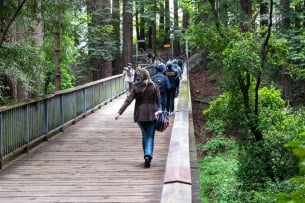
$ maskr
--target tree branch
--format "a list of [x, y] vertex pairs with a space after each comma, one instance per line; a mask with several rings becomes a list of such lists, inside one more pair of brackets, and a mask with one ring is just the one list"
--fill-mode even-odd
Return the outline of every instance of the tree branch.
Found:
[[[0, 41], [0, 47], [2, 47], [2, 45], [5, 39], [5, 37], [11, 25], [24, 5], [25, 4], [27, 0], [23, 0], [19, 5], [12, 18], [11, 18], [4, 31], [2, 34]], [[0, 1], [0, 3], [3, 3], [3, 1]]]

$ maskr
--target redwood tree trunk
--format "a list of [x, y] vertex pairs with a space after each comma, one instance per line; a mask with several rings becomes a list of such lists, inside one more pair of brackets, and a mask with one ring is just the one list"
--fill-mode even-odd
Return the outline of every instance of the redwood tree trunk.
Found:
[[113, 34], [114, 32], [114, 40], [116, 43], [116, 50], [114, 54], [115, 59], [113, 60], [112, 65], [112, 72], [114, 75], [117, 74], [121, 73], [121, 63], [120, 44], [120, 23], [121, 25], [120, 18], [120, 0], [113, 0], [112, 5], [112, 22], [114, 29]]
[[132, 58], [133, 38], [133, 32], [132, 27], [133, 23], [132, 6], [133, 1], [131, 0], [124, 0], [123, 3], [123, 61], [124, 65], [123, 63], [124, 67], [127, 63], [132, 62]]
[[54, 39], [54, 51], [55, 69], [55, 89], [56, 91], [61, 90], [61, 65], [60, 67], [61, 60], [61, 56], [60, 58], [61, 52], [61, 33], [60, 28], [61, 12], [59, 8], [59, 6], [61, 2], [61, 0], [55, 0], [55, 5], [58, 6], [57, 9], [57, 14], [55, 18], [56, 25], [56, 29]]
[[[177, 30], [179, 29], [178, 18], [179, 17], [178, 14], [178, 0], [174, 0], [174, 29]], [[174, 44], [173, 42], [174, 48], [174, 57], [181, 55], [181, 53], [179, 41], [174, 39]]]

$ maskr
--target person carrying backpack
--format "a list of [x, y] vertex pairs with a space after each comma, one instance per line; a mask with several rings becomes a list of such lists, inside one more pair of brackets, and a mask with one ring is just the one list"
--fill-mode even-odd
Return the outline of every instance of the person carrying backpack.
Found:
[[167, 71], [166, 69], [165, 74], [168, 78], [170, 82], [171, 86], [167, 91], [167, 100], [166, 109], [169, 113], [171, 116], [174, 112], [174, 108], [175, 104], [174, 105], [175, 100], [177, 83], [176, 80], [178, 76], [178, 75], [177, 71], [176, 71], [171, 63], [172, 62], [168, 62], [166, 66], [167, 66]]
[[180, 83], [182, 72], [182, 67], [178, 65], [178, 61], [177, 59], [173, 59], [172, 62], [172, 67], [175, 72], [177, 72], [176, 81], [176, 91], [175, 96], [176, 98], [179, 94], [179, 91]]
[[166, 68], [165, 64], [161, 63], [159, 65], [155, 66], [156, 72], [151, 78], [154, 83], [158, 85], [161, 97], [161, 107], [162, 111], [166, 111], [167, 99], [167, 90], [171, 88], [171, 84], [167, 76], [165, 74], [164, 76], [164, 71]]

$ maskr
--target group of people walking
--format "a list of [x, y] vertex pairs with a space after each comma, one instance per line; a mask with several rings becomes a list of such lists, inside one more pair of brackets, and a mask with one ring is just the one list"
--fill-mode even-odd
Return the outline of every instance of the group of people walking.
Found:
[[142, 133], [142, 145], [144, 156], [144, 167], [149, 169], [153, 156], [154, 146], [155, 124], [157, 114], [163, 111], [167, 111], [172, 115], [174, 112], [174, 99], [179, 93], [179, 87], [182, 71], [182, 65], [178, 65], [178, 60], [173, 60], [166, 63], [167, 64], [162, 63], [154, 64], [156, 72], [151, 78], [147, 70], [138, 66], [136, 70], [132, 68], [132, 64], [128, 63], [126, 68], [124, 68], [123, 73], [124, 87], [127, 97], [115, 116], [117, 121], [126, 109], [132, 102], [135, 98], [134, 117], [134, 122], [136, 122], [140, 128]]
[[[180, 60], [174, 59], [169, 61], [165, 64], [161, 62], [155, 63], [154, 67], [156, 71], [154, 75], [150, 78], [154, 83], [158, 85], [160, 91], [161, 97], [161, 110], [166, 111], [170, 113], [170, 115], [174, 113], [174, 108], [175, 104], [174, 101], [175, 97], [179, 94], [179, 89], [180, 81], [182, 73], [182, 61]], [[132, 64], [128, 62], [127, 66], [123, 70], [124, 89], [126, 93], [127, 97], [128, 97], [131, 91], [134, 84], [140, 81], [139, 78], [139, 72], [141, 68], [140, 65], [133, 69]]]
[[178, 65], [178, 60], [174, 59], [175, 60], [169, 61], [165, 64], [161, 62], [162, 63], [155, 64], [156, 73], [152, 76], [152, 81], [159, 85], [161, 97], [161, 103], [162, 111], [167, 111], [170, 115], [174, 113], [175, 103], [175, 98], [179, 93], [179, 89], [180, 81], [182, 73], [182, 65]]

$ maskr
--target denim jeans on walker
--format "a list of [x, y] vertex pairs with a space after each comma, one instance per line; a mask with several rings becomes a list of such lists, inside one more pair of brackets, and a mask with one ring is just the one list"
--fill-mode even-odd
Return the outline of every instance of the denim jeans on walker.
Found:
[[124, 89], [126, 92], [127, 96], [129, 96], [132, 86], [132, 82], [124, 81]]
[[139, 121], [138, 124], [141, 130], [142, 134], [142, 145], [143, 149], [144, 157], [146, 156], [150, 156], [151, 160], [153, 157], [154, 144], [155, 126], [155, 121]]
[[162, 94], [161, 95], [161, 107], [162, 111], [166, 111], [167, 100], [167, 96], [166, 92]]

